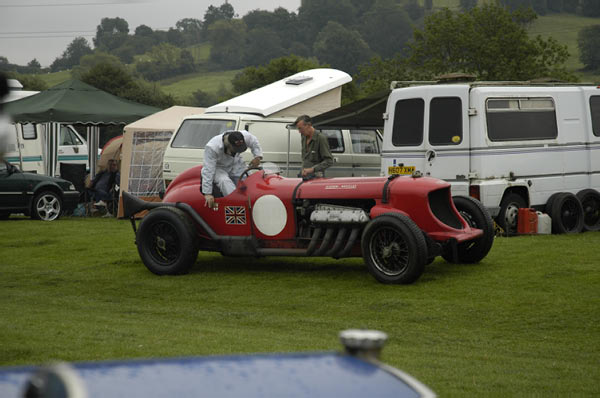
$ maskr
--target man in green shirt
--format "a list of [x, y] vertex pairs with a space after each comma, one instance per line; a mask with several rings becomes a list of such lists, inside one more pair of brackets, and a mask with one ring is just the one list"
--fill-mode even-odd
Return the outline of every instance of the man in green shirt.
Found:
[[296, 119], [295, 124], [301, 134], [302, 160], [302, 166], [301, 177], [324, 177], [324, 170], [333, 164], [333, 158], [331, 154], [327, 138], [324, 134], [315, 130], [312, 125], [312, 119], [307, 115], [302, 115]]

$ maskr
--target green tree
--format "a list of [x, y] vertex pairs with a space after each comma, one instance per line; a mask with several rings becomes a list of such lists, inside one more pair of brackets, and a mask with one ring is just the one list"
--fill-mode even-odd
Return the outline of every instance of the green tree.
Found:
[[561, 45], [553, 38], [543, 39], [539, 36], [532, 39], [528, 37], [525, 26], [537, 17], [533, 11], [510, 11], [498, 5], [487, 4], [473, 9], [466, 13], [455, 13], [447, 9], [441, 11], [426, 18], [424, 30], [415, 30], [410, 59], [411, 66], [415, 69], [421, 69], [434, 75], [455, 72], [462, 72], [474, 74], [481, 80], [525, 80], [544, 77], [551, 77], [566, 80], [574, 77], [566, 71], [564, 64], [569, 56], [567, 48]]
[[163, 43], [154, 47], [146, 55], [145, 59], [136, 64], [136, 70], [145, 78], [152, 81], [155, 81], [180, 74], [193, 72], [195, 68], [193, 56], [189, 51], [183, 50], [168, 43]]
[[125, 67], [115, 65], [111, 63], [101, 63], [94, 66], [81, 75], [81, 80], [88, 84], [117, 96], [137, 102], [162, 108], [166, 108], [174, 105], [175, 101], [172, 96], [164, 94], [158, 87], [136, 79], [129, 73]]
[[38, 72], [41, 68], [41, 65], [37, 59], [35, 58], [26, 65], [33, 70], [37, 70]]
[[318, 68], [327, 66], [319, 64], [317, 60], [299, 57], [294, 55], [282, 57], [270, 61], [266, 66], [252, 67], [248, 67], [236, 75], [232, 82], [233, 89], [236, 95], [240, 95], [294, 74], [305, 70]]
[[559, 13], [563, 11], [563, 0], [547, 0], [547, 9], [550, 13], [551, 12]]
[[63, 52], [62, 56], [55, 59], [50, 68], [54, 72], [62, 70], [69, 69], [79, 64], [80, 58], [84, 56], [93, 52], [88, 42], [85, 38], [81, 37], [77, 37], [68, 45], [67, 49]]
[[363, 15], [360, 25], [360, 32], [365, 41], [373, 51], [383, 58], [388, 58], [392, 57], [397, 53], [401, 53], [412, 36], [412, 28], [410, 18], [404, 9], [394, 0], [378, 0], [371, 9]]
[[314, 43], [319, 32], [322, 31], [329, 22], [336, 22], [344, 26], [354, 26], [357, 22], [357, 13], [356, 9], [350, 0], [302, 0], [298, 13], [300, 37], [299, 40], [307, 44]]
[[477, 6], [477, 0], [460, 0], [459, 5], [461, 10], [465, 12], [467, 12]]
[[249, 31], [247, 35], [247, 44], [245, 47], [245, 65], [252, 66], [264, 65], [272, 59], [285, 55], [285, 49], [281, 46], [281, 41], [278, 34], [271, 30], [263, 27], [258, 27]]
[[246, 37], [246, 25], [242, 20], [231, 19], [229, 20], [220, 20], [210, 25], [208, 33], [209, 39], [211, 46], [210, 55], [210, 59], [214, 62], [230, 69], [238, 68], [243, 66], [244, 60]]
[[416, 21], [420, 19], [424, 16], [424, 7], [420, 6], [418, 0], [406, 0], [404, 7], [405, 10], [409, 16], [411, 20]]
[[564, 0], [563, 3], [563, 11], [567, 13], [576, 13], [580, 2], [579, 0]]
[[48, 89], [48, 85], [39, 75], [31, 74], [9, 73], [6, 77], [17, 79], [23, 86], [23, 90], [32, 91], [42, 91]]
[[123, 45], [127, 41], [128, 37], [129, 29], [127, 21], [121, 18], [117, 17], [115, 18], [102, 18], [101, 23], [97, 27], [95, 38], [93, 40], [95, 47], [100, 50], [109, 52]]
[[406, 59], [400, 56], [395, 57], [383, 60], [379, 57], [372, 58], [369, 62], [360, 66], [359, 71], [356, 75], [354, 80], [358, 83], [361, 97], [370, 95], [382, 90], [389, 89], [390, 85], [392, 81], [413, 80], [418, 78], [416, 74], [411, 70]]
[[218, 21], [225, 20], [231, 20], [235, 16], [235, 12], [233, 6], [227, 2], [220, 5], [222, 6], [216, 7], [210, 5], [204, 15], [203, 26], [205, 33], [211, 25]]
[[203, 26], [202, 21], [192, 18], [185, 18], [176, 22], [176, 28], [182, 35], [186, 44], [189, 45], [193, 45], [201, 42], [202, 38]]
[[286, 9], [279, 7], [272, 12], [261, 10], [254, 10], [249, 12], [242, 18], [249, 32], [255, 29], [268, 29], [276, 33], [279, 37], [282, 47], [289, 48], [294, 41], [298, 40], [298, 20], [295, 13], [289, 13]]
[[581, 29], [578, 35], [578, 45], [580, 53], [580, 59], [587, 70], [596, 71], [600, 71], [600, 25], [593, 25]]
[[583, 0], [581, 1], [582, 13], [583, 15], [589, 17], [600, 17], [600, 1], [596, 0]]
[[371, 51], [367, 44], [357, 31], [348, 29], [336, 22], [329, 22], [325, 27], [318, 35], [313, 48], [313, 54], [322, 62], [330, 64], [332, 67], [340, 69], [351, 74], [357, 71], [359, 65], [367, 61], [370, 57]]

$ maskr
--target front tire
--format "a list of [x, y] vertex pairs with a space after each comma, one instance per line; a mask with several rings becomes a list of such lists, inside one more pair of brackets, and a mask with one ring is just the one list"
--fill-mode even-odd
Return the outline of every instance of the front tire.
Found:
[[[494, 226], [490, 215], [483, 205], [477, 200], [473, 198], [464, 196], [457, 196], [453, 198], [454, 204], [460, 214], [471, 227], [483, 230], [484, 234], [480, 237], [471, 241], [461, 243], [457, 248], [458, 261], [461, 263], [476, 263], [482, 260], [490, 251], [494, 241]], [[445, 253], [442, 257], [449, 262], [453, 262], [452, 256]]]
[[159, 207], [150, 211], [143, 219], [136, 234], [136, 241], [139, 255], [147, 268], [152, 272], [158, 275], [171, 275], [187, 273], [196, 260], [198, 253], [198, 245], [194, 226], [191, 220], [182, 210], [171, 207]]
[[44, 191], [35, 196], [32, 203], [31, 218], [46, 221], [52, 221], [57, 219], [60, 217], [62, 209], [62, 202], [58, 194], [52, 191]]
[[387, 213], [370, 221], [363, 232], [361, 242], [363, 257], [369, 271], [379, 282], [389, 284], [408, 284], [417, 280], [424, 271], [425, 264], [428, 258], [426, 242], [421, 231], [413, 221], [405, 215], [393, 213]]
[[517, 234], [517, 228], [519, 208], [523, 208], [527, 207], [526, 201], [521, 195], [514, 193], [510, 193], [504, 197], [501, 203], [500, 211], [496, 219], [498, 224], [505, 232], [506, 236], [511, 236]]

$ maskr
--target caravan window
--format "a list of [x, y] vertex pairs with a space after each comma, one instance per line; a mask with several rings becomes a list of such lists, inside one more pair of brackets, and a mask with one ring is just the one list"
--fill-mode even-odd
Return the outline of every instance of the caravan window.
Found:
[[420, 98], [416, 98], [397, 101], [395, 107], [394, 120], [392, 136], [392, 142], [394, 146], [407, 146], [420, 145], [423, 140], [424, 112], [424, 100]]
[[327, 138], [329, 145], [331, 153], [343, 153], [345, 150], [343, 138], [341, 130], [320, 130]]
[[22, 124], [22, 133], [23, 139], [28, 140], [33, 140], [37, 139], [37, 133], [34, 124]]
[[75, 133], [66, 126], [61, 126], [59, 145], [83, 145], [83, 143]]
[[228, 130], [235, 129], [236, 124], [234, 120], [195, 119], [189, 119], [184, 121], [177, 132], [175, 137], [172, 142], [171, 147], [178, 148], [204, 148], [206, 144], [211, 138]]
[[492, 141], [555, 139], [558, 133], [554, 101], [550, 98], [509, 98], [495, 99], [489, 98], [486, 103], [486, 111], [488, 135]]
[[430, 107], [429, 130], [429, 142], [433, 145], [456, 145], [462, 143], [462, 100], [458, 97], [439, 97], [431, 100]]
[[377, 132], [374, 130], [350, 130], [350, 133], [352, 141], [353, 152], [360, 154], [380, 154], [380, 149]]
[[592, 129], [595, 136], [600, 136], [600, 96], [590, 96], [590, 108], [592, 120]]

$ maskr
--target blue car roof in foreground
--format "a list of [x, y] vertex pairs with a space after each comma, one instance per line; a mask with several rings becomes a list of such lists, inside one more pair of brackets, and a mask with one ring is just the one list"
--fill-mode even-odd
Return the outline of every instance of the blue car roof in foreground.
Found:
[[[352, 397], [408, 397], [431, 396], [426, 388], [422, 390], [410, 376], [400, 379], [404, 375], [390, 372], [391, 367], [379, 366], [353, 356], [336, 353], [301, 353], [297, 354], [270, 354], [182, 358], [100, 362], [83, 362], [71, 364], [83, 385], [88, 398], [101, 397], [234, 397], [331, 397], [335, 396]], [[0, 397], [22, 397], [28, 378], [39, 369], [35, 367], [8, 367], [0, 370]]]

